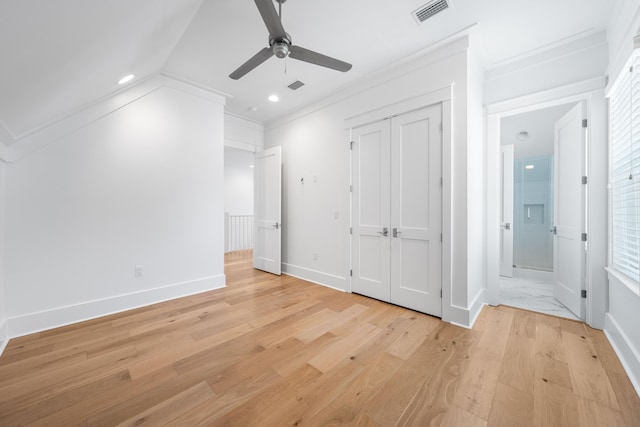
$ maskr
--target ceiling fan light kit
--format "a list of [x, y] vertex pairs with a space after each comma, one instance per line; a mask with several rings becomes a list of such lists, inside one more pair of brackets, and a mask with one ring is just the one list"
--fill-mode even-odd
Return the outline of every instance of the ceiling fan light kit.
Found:
[[352, 67], [351, 64], [330, 57], [292, 44], [290, 35], [286, 33], [282, 24], [282, 4], [287, 0], [275, 0], [279, 5], [279, 14], [276, 10], [272, 0], [254, 0], [269, 33], [269, 47], [264, 48], [228, 76], [235, 80], [239, 79], [274, 55], [278, 58], [285, 58], [288, 56], [295, 59], [343, 72], [349, 71]]

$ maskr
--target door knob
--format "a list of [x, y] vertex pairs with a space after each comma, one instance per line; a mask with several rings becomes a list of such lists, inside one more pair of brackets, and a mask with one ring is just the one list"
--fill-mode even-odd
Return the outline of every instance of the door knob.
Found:
[[403, 233], [396, 228], [393, 228], [393, 237], [397, 238], [398, 237], [400, 236], [398, 235]]
[[378, 231], [377, 233], [382, 235], [383, 236], [388, 236], [388, 228], [386, 227], [384, 227], [382, 231]]
[[550, 233], [551, 231], [554, 235], [557, 234], [557, 227], [555, 226], [554, 225], [552, 229], [550, 229]]
[[275, 229], [279, 229], [280, 226], [278, 222], [276, 222], [272, 225]]
[[511, 224], [509, 223], [505, 223], [501, 225], [501, 228], [506, 230], [510, 230], [511, 228]]

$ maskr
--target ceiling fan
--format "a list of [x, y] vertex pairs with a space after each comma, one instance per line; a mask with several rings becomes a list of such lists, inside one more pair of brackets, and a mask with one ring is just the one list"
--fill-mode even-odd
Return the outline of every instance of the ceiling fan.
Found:
[[284, 58], [288, 56], [295, 59], [343, 72], [349, 71], [352, 67], [351, 64], [329, 57], [301, 47], [293, 45], [290, 35], [286, 33], [281, 22], [282, 12], [282, 4], [287, 0], [274, 0], [280, 5], [277, 12], [272, 0], [254, 0], [256, 4], [269, 33], [269, 47], [264, 48], [228, 76], [236, 81], [274, 55], [279, 58]]

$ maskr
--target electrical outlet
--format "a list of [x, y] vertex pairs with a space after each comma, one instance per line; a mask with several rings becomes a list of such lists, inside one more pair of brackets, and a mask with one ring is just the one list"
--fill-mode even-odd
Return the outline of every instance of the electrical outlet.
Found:
[[143, 277], [144, 271], [144, 267], [141, 265], [139, 265], [135, 267], [135, 277]]
[[318, 253], [314, 252], [313, 255], [313, 260], [316, 261], [318, 260]]

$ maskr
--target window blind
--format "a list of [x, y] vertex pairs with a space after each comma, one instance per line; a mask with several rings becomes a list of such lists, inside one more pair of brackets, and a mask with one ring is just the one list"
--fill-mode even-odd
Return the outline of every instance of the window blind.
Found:
[[610, 98], [610, 167], [612, 239], [612, 267], [640, 283], [640, 55], [634, 54], [629, 62], [629, 66], [623, 71]]

